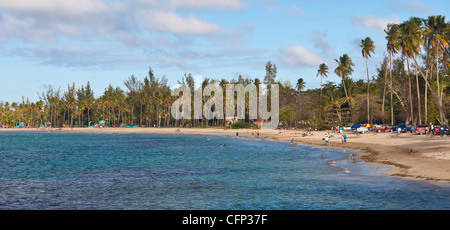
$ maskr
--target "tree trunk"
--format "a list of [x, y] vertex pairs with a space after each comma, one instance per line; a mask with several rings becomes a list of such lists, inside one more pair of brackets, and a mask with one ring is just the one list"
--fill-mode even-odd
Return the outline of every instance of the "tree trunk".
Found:
[[[425, 112], [424, 119], [425, 123], [423, 124], [428, 124], [428, 87], [425, 87], [424, 102], [424, 106]], [[428, 79], [428, 76], [427, 77]]]
[[386, 75], [386, 71], [385, 69], [384, 80], [383, 96], [382, 103], [382, 123], [385, 124], [384, 114], [385, 112], [385, 106], [386, 90], [387, 79]]
[[140, 126], [142, 126], [142, 109], [143, 105], [144, 104], [140, 103]]
[[409, 93], [409, 97], [410, 111], [411, 115], [410, 120], [411, 118], [411, 122], [410, 124], [412, 123], [414, 119], [413, 112], [412, 94], [411, 83], [410, 70], [409, 59], [408, 57], [407, 60], [407, 73], [408, 77]]
[[[433, 90], [427, 79], [426, 75], [424, 75], [421, 69], [419, 69], [421, 73], [423, 78], [424, 78], [426, 84], [433, 96], [436, 102], [440, 113], [441, 119], [441, 124], [446, 125], [447, 125], [447, 122], [444, 111], [440, 103], [439, 104], [439, 99], [436, 94]], [[418, 66], [417, 62], [415, 58], [413, 58], [414, 61], [417, 66]]]
[[346, 97], [347, 102], [349, 107], [352, 119], [352, 123], [353, 121], [352, 107], [351, 107], [348, 95], [345, 84], [344, 79], [343, 77], [342, 81], [342, 85], [343, 83], [344, 90]]
[[390, 89], [391, 93], [390, 91], [391, 101], [391, 123], [392, 127], [394, 123], [394, 119], [393, 112], [394, 114], [393, 105], [393, 89], [392, 72], [392, 55], [390, 52]]
[[323, 89], [322, 80], [323, 76], [321, 74], [321, 83], [320, 84], [321, 88], [320, 101], [322, 101]]
[[438, 93], [437, 91], [437, 96], [439, 100], [440, 103], [442, 100], [442, 95], [440, 95], [440, 84], [439, 73], [439, 69], [438, 62], [439, 64], [438, 55], [438, 46], [436, 49], [436, 74]]
[[419, 118], [417, 119], [419, 119], [417, 125], [423, 124], [420, 122], [422, 122], [421, 111], [420, 94], [419, 81], [418, 76], [418, 72], [417, 68], [418, 68], [420, 67], [416, 66], [416, 71], [415, 69], [416, 75], [417, 92], [417, 96], [418, 102], [417, 101], [418, 107], [418, 114]]
[[370, 123], [370, 104], [369, 100], [370, 95], [368, 94], [370, 94], [369, 89], [370, 91], [370, 79], [368, 69], [368, 63], [367, 63], [368, 61], [366, 57], [366, 68], [368, 81], [367, 90], [367, 123]]

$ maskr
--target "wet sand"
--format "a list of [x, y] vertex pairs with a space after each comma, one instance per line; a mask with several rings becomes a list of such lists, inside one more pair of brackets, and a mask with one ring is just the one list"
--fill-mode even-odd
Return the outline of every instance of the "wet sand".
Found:
[[[372, 133], [358, 135], [347, 132], [347, 142], [342, 144], [341, 134], [330, 133], [329, 143], [326, 145], [323, 139], [327, 131], [314, 131], [312, 135], [303, 136], [304, 130], [270, 130], [240, 129], [238, 130], [218, 128], [179, 128], [181, 132], [176, 132], [177, 128], [72, 128], [64, 128], [60, 130], [54, 128], [51, 132], [106, 133], [142, 133], [169, 134], [220, 135], [228, 135], [235, 136], [238, 132], [240, 137], [252, 137], [252, 131], [255, 137], [270, 139], [276, 141], [290, 142], [293, 138], [295, 143], [341, 149], [348, 149], [355, 152], [366, 162], [390, 167], [391, 169], [384, 174], [391, 176], [397, 176], [409, 179], [414, 179], [427, 180], [444, 183], [450, 183], [450, 137], [444, 136], [444, 137], [424, 135], [416, 135], [408, 133], [402, 133], [398, 137], [396, 133]], [[38, 129], [32, 128], [26, 129], [0, 129], [0, 131], [38, 131]], [[50, 130], [42, 130], [47, 133]], [[259, 136], [255, 133], [259, 131]]]

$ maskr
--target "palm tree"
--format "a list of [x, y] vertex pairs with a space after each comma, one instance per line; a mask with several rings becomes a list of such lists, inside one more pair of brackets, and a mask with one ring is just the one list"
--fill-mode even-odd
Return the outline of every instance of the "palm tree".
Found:
[[[407, 57], [408, 65], [408, 76], [409, 74], [409, 60], [411, 57], [417, 67], [420, 65], [417, 62], [416, 57], [419, 53], [421, 49], [421, 45], [424, 44], [423, 35], [424, 34], [422, 29], [416, 18], [412, 18], [405, 22], [400, 25], [400, 32], [398, 35], [398, 39], [396, 43], [397, 47], [401, 48], [403, 56]], [[421, 68], [420, 68], [416, 68], [420, 71], [422, 77], [424, 80], [426, 85], [432, 94], [435, 100], [439, 110], [440, 116], [440, 124], [447, 124], [445, 113], [442, 106], [439, 95], [439, 87], [438, 90], [438, 94], [435, 93], [428, 81], [427, 74], [424, 74]], [[427, 25], [431, 23], [429, 21]], [[430, 29], [428, 27], [427, 31]]]
[[362, 49], [362, 55], [366, 60], [366, 66], [368, 83], [367, 90], [367, 123], [371, 122], [370, 121], [369, 111], [370, 107], [369, 102], [369, 97], [370, 81], [368, 69], [368, 58], [371, 57], [371, 53], [374, 53], [375, 49], [375, 47], [374, 42], [369, 38], [371, 37], [367, 37], [363, 40], [361, 40], [361, 44], [360, 46]]
[[[418, 75], [418, 68], [420, 68], [420, 67], [416, 65], [414, 66], [415, 70], [416, 84], [417, 96], [418, 114], [419, 118], [418, 120], [418, 124], [421, 124], [422, 120], [421, 112], [420, 93], [420, 89]], [[414, 17], [410, 19], [413, 20], [416, 24], [416, 26], [420, 28], [421, 32], [421, 36], [423, 37], [424, 31], [422, 27], [423, 21], [423, 19], [415, 17]]]
[[416, 57], [419, 53], [421, 49], [421, 44], [423, 44], [422, 31], [420, 25], [412, 17], [411, 19], [401, 24], [400, 23], [397, 43], [397, 47], [399, 47], [403, 56], [406, 57], [407, 63], [407, 71], [409, 86], [409, 90], [410, 118], [413, 122], [413, 112], [412, 97], [410, 75], [410, 69], [409, 60]]
[[425, 20], [426, 27], [426, 37], [431, 44], [433, 50], [434, 50], [436, 58], [436, 70], [437, 94], [437, 98], [438, 96], [440, 106], [442, 106], [443, 92], [444, 85], [442, 80], [440, 83], [439, 68], [439, 60], [441, 56], [442, 51], [448, 49], [449, 45], [449, 39], [447, 35], [448, 31], [450, 27], [445, 21], [445, 16], [437, 15], [439, 16], [429, 16], [427, 20]]
[[297, 81], [297, 83], [296, 87], [299, 94], [300, 94], [300, 93], [304, 88], [306, 84], [306, 83], [303, 78], [299, 78]]
[[351, 104], [349, 100], [348, 93], [345, 85], [345, 81], [344, 81], [348, 76], [352, 74], [353, 71], [352, 66], [356, 65], [352, 62], [352, 61], [350, 57], [346, 54], [345, 54], [338, 59], [340, 60], [335, 59], [336, 62], [338, 66], [336, 68], [334, 72], [337, 75], [342, 78], [342, 83], [346, 97], [347, 102], [351, 112], [352, 109]]
[[390, 87], [391, 107], [391, 124], [392, 126], [394, 121], [393, 110], [393, 99], [392, 70], [392, 56], [393, 56], [398, 53], [398, 51], [395, 44], [397, 43], [398, 31], [398, 25], [396, 24], [388, 24], [386, 29], [384, 31], [386, 34], [387, 46], [387, 50], [389, 53], [389, 59], [390, 65], [389, 63], [390, 68], [389, 72], [390, 76]]
[[322, 99], [323, 92], [322, 94], [323, 87], [322, 82], [323, 77], [327, 77], [328, 71], [328, 66], [324, 63], [323, 63], [319, 65], [319, 69], [318, 69], [316, 77], [321, 76], [321, 84], [320, 82], [321, 90], [321, 94], [320, 98]]

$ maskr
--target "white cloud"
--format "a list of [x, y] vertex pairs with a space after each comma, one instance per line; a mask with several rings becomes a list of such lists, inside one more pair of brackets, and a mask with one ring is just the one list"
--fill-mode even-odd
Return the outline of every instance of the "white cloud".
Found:
[[367, 29], [373, 29], [380, 30], [382, 33], [389, 23], [400, 23], [400, 18], [397, 16], [393, 16], [389, 18], [381, 18], [375, 15], [366, 15], [364, 16], [360, 15], [356, 15], [353, 20], [353, 23], [357, 25], [361, 26]]
[[160, 31], [168, 32], [176, 34], [199, 35], [210, 34], [218, 32], [222, 29], [220, 26], [198, 18], [192, 15], [187, 18], [184, 18], [174, 13], [170, 12], [155, 12], [151, 14], [145, 14], [144, 18], [145, 23], [144, 27], [148, 29], [154, 29]]
[[173, 66], [175, 66], [183, 70], [193, 72], [198, 72], [198, 68], [196, 66], [189, 64], [183, 60], [179, 59], [180, 58], [175, 58], [167, 56], [163, 56], [159, 58], [161, 67], [165, 68], [169, 68]]
[[289, 67], [308, 66], [319, 66], [323, 61], [322, 59], [315, 51], [307, 49], [307, 48], [301, 45], [295, 45], [291, 46], [287, 45], [283, 45], [280, 50], [280, 59], [283, 64]]
[[242, 2], [238, 0], [169, 0], [168, 3], [174, 7], [178, 7], [190, 9], [218, 9], [222, 10], [226, 9], [237, 10], [241, 10], [245, 8], [246, 7], [245, 3]]
[[24, 12], [28, 13], [35, 12], [41, 12], [63, 14], [74, 14], [79, 15], [87, 13], [95, 13], [105, 11], [109, 8], [108, 7], [103, 0], [66, 0], [62, 1], [58, 0], [15, 0], [13, 1], [0, 1], [0, 10], [5, 10], [17, 12]]
[[[204, 18], [196, 10], [222, 10], [235, 11], [244, 9], [246, 5], [240, 0], [195, 1], [189, 0], [185, 1], [173, 0], [168, 1], [152, 0], [52, 0], [16, 0], [12, 1], [0, 0], [0, 43], [3, 48], [2, 55], [18, 56], [47, 65], [99, 67], [105, 66], [110, 67], [116, 64], [141, 63], [145, 59], [169, 68], [175, 66], [186, 69], [195, 70], [195, 66], [188, 62], [170, 54], [178, 53], [183, 48], [209, 44], [215, 47], [240, 46], [246, 42], [243, 31], [247, 32], [251, 31], [252, 26], [250, 22], [242, 20], [242, 28], [232, 29], [223, 27], [219, 24]], [[90, 48], [97, 45], [105, 44], [122, 47], [118, 50], [104, 46], [100, 53], [90, 52]], [[209, 63], [210, 59], [206, 55], [198, 58], [200, 63]], [[70, 44], [80, 44], [80, 52], [70, 49]]]
[[[0, 1], [0, 42], [19, 40], [29, 42], [53, 42], [62, 37], [78, 40], [97, 39], [103, 39], [114, 41], [124, 39], [124, 43], [148, 40], [150, 35], [154, 35], [153, 31], [158, 31], [168, 35], [209, 35], [227, 30], [218, 25], [194, 15], [182, 16], [173, 9], [167, 7], [167, 3], [161, 3], [155, 0], [143, 0], [131, 1], [120, 0], [112, 2], [105, 0], [41, 0], [37, 1], [31, 0], [17, 0], [13, 1]], [[212, 7], [237, 9], [243, 5], [238, 1], [180, 1], [172, 0], [174, 4], [178, 4], [180, 7], [192, 3], [196, 7]]]
[[284, 7], [284, 11], [289, 14], [296, 16], [311, 17], [314, 15], [310, 13], [305, 11], [302, 9], [294, 5], [292, 5], [288, 7]]

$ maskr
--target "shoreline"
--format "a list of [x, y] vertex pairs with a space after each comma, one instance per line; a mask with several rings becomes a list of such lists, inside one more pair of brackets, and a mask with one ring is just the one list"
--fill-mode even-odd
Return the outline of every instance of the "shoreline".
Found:
[[[238, 132], [240, 137], [252, 137], [252, 131], [257, 138], [256, 132], [259, 131], [259, 137], [275, 141], [289, 142], [294, 138], [294, 143], [338, 149], [343, 149], [350, 150], [358, 154], [364, 162], [384, 166], [388, 166], [390, 169], [382, 174], [389, 176], [410, 179], [431, 181], [441, 183], [450, 183], [450, 137], [416, 135], [408, 133], [403, 133], [398, 136], [394, 133], [372, 133], [358, 135], [347, 133], [347, 143], [342, 143], [341, 138], [341, 134], [330, 133], [329, 143], [326, 145], [323, 138], [328, 131], [314, 131], [313, 135], [303, 136], [304, 130], [268, 130], [246, 129], [203, 128], [177, 128], [174, 127], [170, 128], [67, 128], [47, 130], [40, 130], [36, 128], [12, 129], [0, 129], [0, 132], [7, 131], [63, 132], [72, 133], [131, 133], [164, 134], [211, 135], [224, 135], [235, 136]], [[174, 132], [178, 129], [182, 132]], [[412, 150], [411, 154], [408, 150]]]

